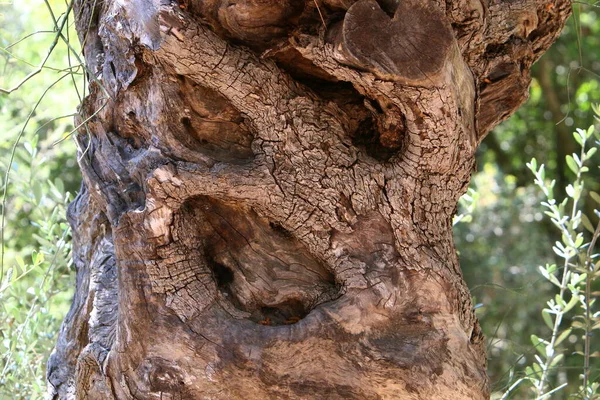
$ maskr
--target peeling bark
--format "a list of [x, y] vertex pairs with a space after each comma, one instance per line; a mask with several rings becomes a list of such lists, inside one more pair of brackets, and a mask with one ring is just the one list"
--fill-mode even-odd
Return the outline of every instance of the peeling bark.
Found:
[[77, 26], [90, 70], [97, 75], [80, 110], [80, 120], [90, 119], [77, 137], [81, 150], [82, 190], [68, 211], [75, 238], [76, 296], [47, 367], [50, 399], [307, 399], [482, 399], [488, 396], [484, 343], [458, 263], [450, 226], [457, 201], [468, 185], [477, 145], [492, 127], [513, 112], [527, 97], [530, 67], [557, 36], [571, 10], [567, 1], [385, 0], [222, 0], [95, 2], [76, 1]]

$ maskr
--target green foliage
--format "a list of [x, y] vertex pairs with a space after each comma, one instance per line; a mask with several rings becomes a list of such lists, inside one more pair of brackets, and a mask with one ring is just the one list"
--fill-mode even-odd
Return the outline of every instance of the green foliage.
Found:
[[[524, 187], [530, 185], [529, 174], [525, 164], [533, 157], [546, 165], [547, 172], [557, 179], [557, 189], [561, 192], [572, 175], [564, 163], [565, 156], [576, 151], [571, 135], [576, 120], [578, 126], [589, 126], [593, 121], [592, 103], [600, 98], [600, 9], [596, 2], [574, 2], [573, 6], [574, 14], [567, 24], [560, 37], [533, 67], [529, 101], [508, 120], [499, 126], [484, 141], [479, 150], [481, 167], [491, 162], [497, 165], [503, 174], [514, 176], [518, 186]], [[599, 171], [592, 171], [593, 176], [600, 177]], [[596, 189], [598, 182], [590, 182]]]
[[64, 41], [74, 34], [67, 29], [72, 21], [65, 13], [67, 6], [61, 1], [39, 2], [26, 2], [0, 4], [0, 87], [6, 89], [21, 85], [17, 91], [8, 94], [0, 94], [0, 129], [3, 133], [0, 143], [0, 159], [2, 203], [2, 261], [0, 270], [0, 399], [41, 399], [45, 390], [45, 363], [56, 341], [57, 332], [71, 302], [73, 275], [70, 252], [70, 233], [66, 217], [66, 206], [79, 184], [80, 177], [77, 169], [74, 142], [66, 141], [56, 147], [54, 143], [67, 135], [73, 129], [72, 116], [79, 101], [78, 92], [73, 90], [74, 84], [81, 81], [78, 90], [82, 94], [83, 70], [76, 59], [74, 45], [67, 46]]
[[[472, 176], [472, 187], [480, 197], [472, 213], [472, 223], [455, 225], [455, 238], [465, 279], [478, 303], [477, 313], [488, 342], [488, 370], [492, 387], [492, 398], [501, 398], [508, 388], [525, 375], [525, 367], [535, 362], [536, 349], [531, 343], [532, 335], [548, 340], [547, 315], [541, 313], [547, 299], [554, 297], [556, 287], [541, 275], [537, 265], [561, 265], [561, 259], [551, 250], [556, 241], [562, 241], [561, 235], [539, 207], [545, 196], [532, 182], [526, 163], [534, 157], [545, 166], [545, 174], [556, 179], [555, 190], [557, 199], [567, 197], [566, 188], [576, 178], [567, 156], [575, 152], [579, 155], [577, 142], [572, 135], [574, 125], [587, 126], [594, 123], [592, 103], [600, 101], [600, 7], [575, 1], [573, 17], [559, 39], [534, 67], [529, 100], [515, 115], [495, 129], [484, 141], [479, 150], [477, 173]], [[571, 353], [584, 351], [584, 343], [578, 339], [579, 332], [575, 330], [562, 343], [566, 357], [561, 368], [550, 376], [550, 386], [554, 388], [564, 383], [569, 385], [548, 398], [565, 399], [577, 391], [582, 358], [570, 357]], [[596, 220], [593, 211], [594, 205], [590, 192], [600, 192], [600, 169], [591, 167], [584, 175], [585, 187], [580, 205], [584, 221], [587, 214], [590, 223]], [[520, 381], [506, 398], [514, 399], [532, 399], [532, 392]], [[597, 359], [591, 358], [591, 371], [597, 382], [599, 373]], [[563, 321], [568, 327], [578, 306]], [[592, 292], [600, 290], [597, 283]]]
[[5, 262], [10, 266], [5, 272], [0, 289], [0, 330], [1, 336], [0, 349], [2, 356], [0, 363], [0, 398], [40, 398], [45, 389], [45, 363], [50, 351], [54, 345], [58, 328], [68, 308], [72, 292], [71, 288], [69, 228], [64, 218], [66, 205], [71, 195], [60, 188], [60, 180], [55, 180], [56, 184], [48, 181], [47, 188], [37, 189], [40, 185], [33, 185], [32, 181], [12, 182], [11, 185], [19, 192], [13, 198], [22, 201], [23, 207], [32, 207], [29, 220], [32, 225], [31, 236], [26, 242], [24, 237], [15, 239], [23, 241], [21, 250], [7, 255]]
[[542, 220], [544, 216], [538, 205], [544, 198], [532, 186], [518, 187], [515, 177], [503, 174], [495, 164], [489, 163], [473, 177], [472, 187], [477, 191], [479, 198], [472, 214], [473, 222], [455, 225], [455, 237], [465, 278], [478, 304], [477, 313], [488, 341], [489, 372], [493, 391], [503, 392], [512, 381], [511, 375], [520, 371], [532, 349], [528, 338], [533, 334], [542, 335], [541, 328], [544, 324], [539, 312], [539, 299], [549, 296], [551, 288], [541, 281], [537, 269], [538, 263], [550, 263], [554, 261], [551, 251], [552, 244]]
[[453, 221], [453, 227], [460, 223], [467, 223], [472, 222], [473, 214], [479, 198], [479, 194], [473, 189], [469, 188], [467, 192], [459, 200], [459, 212], [454, 216]]
[[[588, 166], [598, 147], [585, 148], [595, 131], [593, 125], [587, 130], [577, 129], [573, 136], [581, 149], [580, 154], [567, 155], [567, 164], [575, 176], [574, 181], [565, 188], [566, 196], [560, 203], [554, 197], [553, 191], [556, 181], [546, 181], [544, 164], [538, 167], [535, 158], [527, 165], [535, 175], [535, 183], [543, 192], [546, 199], [542, 204], [555, 227], [559, 230], [561, 238], [552, 248], [562, 262], [560, 269], [556, 264], [547, 264], [539, 269], [543, 277], [558, 289], [558, 293], [547, 301], [547, 307], [542, 310], [543, 319], [551, 331], [547, 340], [531, 334], [531, 340], [536, 350], [535, 360], [525, 370], [525, 379], [532, 384], [536, 399], [543, 399], [567, 386], [567, 381], [553, 388], [550, 382], [550, 374], [556, 374], [563, 364], [566, 353], [562, 343], [577, 330], [583, 331], [584, 351], [577, 351], [583, 358], [582, 386], [575, 396], [585, 399], [599, 399], [598, 386], [590, 378], [591, 343], [593, 330], [600, 329], [600, 312], [593, 313], [595, 300], [591, 294], [591, 287], [600, 276], [600, 262], [594, 248], [600, 233], [600, 220], [594, 229], [589, 217], [583, 213], [582, 200], [585, 186], [583, 175], [590, 171]], [[576, 313], [570, 325], [565, 327], [563, 321], [570, 312]], [[595, 133], [598, 139], [600, 145], [600, 133]], [[600, 217], [600, 213], [596, 208], [595, 213]]]
[[[478, 256], [492, 262], [501, 260], [501, 269], [494, 265], [480, 266], [479, 276], [468, 270], [467, 280], [488, 282], [471, 288], [481, 303], [478, 311], [484, 330], [490, 341], [490, 369], [496, 393], [492, 398], [533, 398], [539, 399], [572, 398], [593, 399], [600, 398], [598, 366], [600, 340], [596, 332], [600, 330], [600, 311], [595, 304], [595, 298], [600, 292], [600, 254], [596, 247], [600, 232], [600, 195], [587, 189], [586, 177], [598, 170], [597, 149], [600, 145], [600, 132], [592, 125], [587, 130], [577, 129], [573, 134], [573, 140], [581, 150], [566, 157], [566, 164], [573, 174], [573, 179], [564, 190], [564, 200], [555, 199], [556, 181], [547, 179], [546, 168], [534, 159], [526, 166], [535, 173], [535, 185], [542, 190], [542, 198], [532, 193], [532, 188], [515, 188], [515, 178], [504, 176], [491, 165], [486, 165], [483, 171], [473, 178], [479, 197], [473, 223], [456, 226], [457, 237], [462, 231], [466, 240], [476, 244], [479, 237], [485, 239], [480, 249], [487, 254]], [[550, 219], [552, 227], [559, 229], [554, 245], [539, 233], [544, 232], [541, 213], [534, 204], [539, 202], [545, 208], [544, 212]], [[472, 253], [478, 251], [478, 245], [471, 245], [461, 247], [461, 259], [471, 261]], [[494, 261], [494, 236], [500, 239], [499, 258]], [[518, 264], [505, 269], [507, 261], [514, 258]], [[513, 235], [503, 239], [505, 227], [509, 227]], [[508, 204], [504, 206], [496, 194], [507, 197]], [[546, 265], [535, 269], [531, 267], [541, 261]], [[516, 213], [520, 222], [511, 221]], [[589, 147], [595, 134], [595, 146]], [[526, 390], [528, 381], [533, 392]], [[593, 106], [594, 111], [599, 112], [598, 106]]]

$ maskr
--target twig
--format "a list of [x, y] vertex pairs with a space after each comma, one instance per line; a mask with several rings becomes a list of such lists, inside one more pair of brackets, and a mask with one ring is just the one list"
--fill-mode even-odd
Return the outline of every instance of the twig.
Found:
[[[31, 72], [24, 78], [13, 87], [9, 89], [5, 89], [0, 87], [0, 93], [9, 94], [17, 90], [24, 84], [29, 80], [41, 72], [57, 44], [62, 35], [62, 31], [68, 19], [64, 18], [61, 22], [60, 26], [50, 46], [46, 55], [39, 65], [35, 70]], [[73, 1], [71, 1], [65, 13], [68, 15], [72, 9], [73, 5]]]
[[317, 0], [313, 0], [314, 3], [316, 7], [322, 22], [324, 27], [326, 27], [326, 23], [324, 19], [323, 15], [318, 4]]
[[595, 246], [597, 241], [600, 236], [600, 222], [599, 220], [586, 254], [586, 265], [587, 269], [586, 276], [585, 299], [585, 309], [586, 317], [584, 347], [584, 361], [583, 384], [583, 390], [586, 390], [588, 385], [590, 370], [590, 363], [591, 339], [592, 333], [590, 327], [590, 322], [592, 318], [590, 309], [591, 307], [590, 301], [591, 295], [591, 286], [593, 278], [593, 267], [594, 265], [592, 257]]

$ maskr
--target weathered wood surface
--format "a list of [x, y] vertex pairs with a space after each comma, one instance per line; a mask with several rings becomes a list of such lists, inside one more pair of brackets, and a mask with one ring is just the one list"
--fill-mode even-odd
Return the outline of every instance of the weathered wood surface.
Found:
[[488, 393], [484, 344], [453, 245], [451, 223], [457, 201], [467, 188], [477, 145], [493, 126], [509, 115], [526, 99], [530, 68], [557, 36], [571, 10], [569, 1], [297, 0], [76, 1], [77, 26], [89, 68], [104, 86], [90, 79], [90, 94], [81, 106], [81, 119], [91, 119], [77, 137], [82, 153], [83, 189], [70, 208], [77, 271], [76, 294], [48, 367], [49, 398], [71, 399], [485, 399]]

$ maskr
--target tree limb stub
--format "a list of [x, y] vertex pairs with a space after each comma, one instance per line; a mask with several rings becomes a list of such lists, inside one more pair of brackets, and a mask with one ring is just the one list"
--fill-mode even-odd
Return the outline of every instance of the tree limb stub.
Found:
[[458, 199], [468, 186], [476, 147], [490, 128], [513, 112], [526, 97], [530, 66], [557, 36], [569, 13], [569, 1], [556, 1], [550, 8], [545, 1], [285, 0], [76, 1], [74, 7], [88, 65], [106, 89], [91, 79], [90, 93], [81, 106], [80, 118], [90, 120], [78, 135], [84, 186], [70, 209], [77, 274], [77, 292], [48, 365], [49, 397], [64, 399], [208, 399], [485, 399], [488, 395], [484, 344], [453, 245], [451, 222]]
[[443, 69], [454, 43], [451, 29], [442, 13], [431, 3], [420, 1], [402, 1], [390, 15], [374, 0], [359, 0], [348, 9], [341, 25], [339, 37], [334, 44], [340, 53], [339, 61], [370, 71], [384, 79], [397, 79], [412, 84], [422, 84], [429, 79], [434, 79]]

